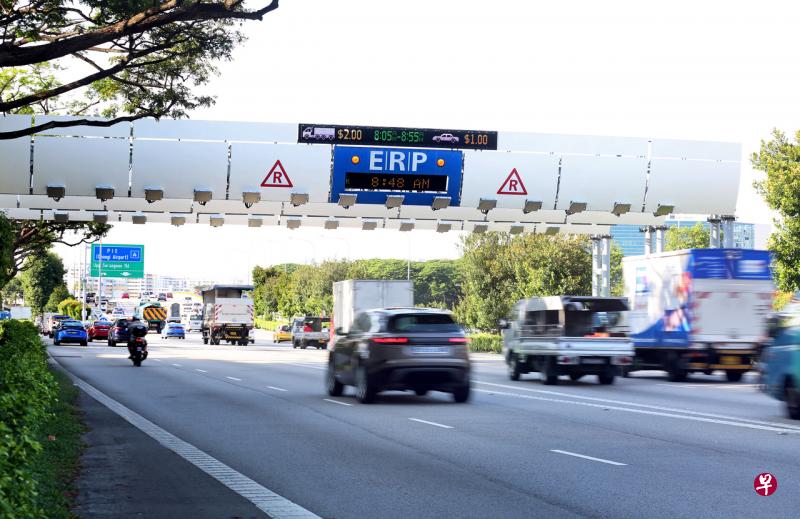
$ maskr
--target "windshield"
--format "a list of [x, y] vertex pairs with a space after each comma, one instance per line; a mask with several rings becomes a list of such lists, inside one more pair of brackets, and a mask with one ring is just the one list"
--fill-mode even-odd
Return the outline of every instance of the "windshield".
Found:
[[453, 320], [449, 314], [426, 313], [415, 313], [413, 314], [407, 314], [395, 315], [389, 318], [387, 328], [388, 332], [401, 333], [432, 333], [436, 332], [449, 333], [462, 331], [461, 329]]

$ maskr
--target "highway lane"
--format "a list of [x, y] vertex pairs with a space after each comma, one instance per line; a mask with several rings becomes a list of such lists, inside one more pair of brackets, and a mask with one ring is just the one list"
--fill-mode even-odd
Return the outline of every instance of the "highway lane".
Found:
[[[675, 386], [652, 374], [619, 380], [614, 386], [600, 386], [589, 380], [552, 387], [538, 384], [535, 374], [520, 382], [508, 381], [498, 356], [474, 354], [476, 391], [471, 404], [453, 404], [448, 395], [432, 393], [425, 397], [402, 393], [387, 393], [375, 406], [358, 405], [352, 396], [329, 398], [322, 392], [326, 351], [292, 350], [290, 346], [206, 347], [191, 335], [189, 340], [166, 342], [150, 336], [152, 354], [142, 369], [133, 369], [120, 348], [50, 347], [60, 363], [95, 387], [174, 434], [285, 497], [324, 517], [599, 517], [641, 517], [644, 509], [651, 517], [697, 517], [700, 512], [731, 517], [788, 515], [799, 502], [791, 490], [800, 480], [800, 465], [796, 456], [800, 424], [783, 418], [780, 406], [745, 383], [732, 390], [718, 378], [700, 377]], [[752, 480], [761, 471], [773, 472], [781, 485], [777, 495], [765, 499], [753, 493]]]

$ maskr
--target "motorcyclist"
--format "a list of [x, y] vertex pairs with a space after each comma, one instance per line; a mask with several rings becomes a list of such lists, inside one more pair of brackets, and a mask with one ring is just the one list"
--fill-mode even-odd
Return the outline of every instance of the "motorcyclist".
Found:
[[[138, 337], [144, 337], [147, 332], [147, 326], [143, 323], [142, 323], [138, 317], [133, 317], [127, 326], [129, 334], [127, 345], [129, 353], [129, 359], [132, 359], [135, 351], [135, 339]], [[134, 334], [134, 329], [139, 329], [138, 334]]]

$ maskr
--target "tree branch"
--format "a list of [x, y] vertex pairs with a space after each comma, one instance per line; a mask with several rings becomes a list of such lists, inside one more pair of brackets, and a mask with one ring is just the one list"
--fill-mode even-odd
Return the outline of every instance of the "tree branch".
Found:
[[226, 0], [223, 4], [201, 3], [195, 1], [185, 4], [179, 0], [171, 0], [152, 8], [147, 9], [127, 19], [106, 27], [44, 44], [27, 47], [16, 47], [8, 43], [0, 45], [0, 67], [19, 66], [29, 65], [59, 58], [110, 42], [124, 36], [141, 33], [151, 29], [177, 22], [204, 20], [238, 19], [247, 20], [260, 20], [268, 13], [278, 8], [278, 0], [273, 0], [265, 7], [252, 11], [233, 11], [243, 2], [239, 0]]
[[159, 117], [163, 114], [152, 112], [145, 112], [134, 115], [117, 117], [113, 119], [105, 120], [74, 119], [59, 121], [51, 121], [24, 129], [7, 132], [0, 132], [0, 140], [6, 140], [18, 138], [42, 132], [54, 128], [62, 128], [75, 126], [108, 127], [123, 122], [129, 122], [147, 117]]

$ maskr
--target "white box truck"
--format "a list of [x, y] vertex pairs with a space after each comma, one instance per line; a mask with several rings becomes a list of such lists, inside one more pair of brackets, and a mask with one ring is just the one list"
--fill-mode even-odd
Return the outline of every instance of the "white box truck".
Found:
[[729, 381], [737, 381], [750, 369], [767, 335], [766, 319], [771, 310], [774, 291], [768, 251], [735, 249], [692, 249], [623, 258], [623, 274], [630, 310], [628, 321], [636, 353], [634, 369], [665, 369], [671, 381], [683, 381], [690, 372], [711, 373], [715, 370], [724, 370]]
[[332, 325], [336, 335], [346, 334], [352, 325], [355, 315], [364, 310], [380, 308], [401, 307], [414, 307], [413, 284], [410, 280], [345, 280], [333, 283], [333, 310]]
[[253, 342], [254, 308], [252, 297], [253, 285], [214, 285], [209, 289], [202, 292], [203, 303], [202, 322], [202, 338], [204, 344], [219, 345], [222, 340], [226, 341], [230, 344], [237, 344], [243, 346]]
[[24, 319], [28, 320], [32, 319], [32, 311], [31, 307], [25, 306], [11, 306], [9, 309], [11, 318], [20, 320]]

